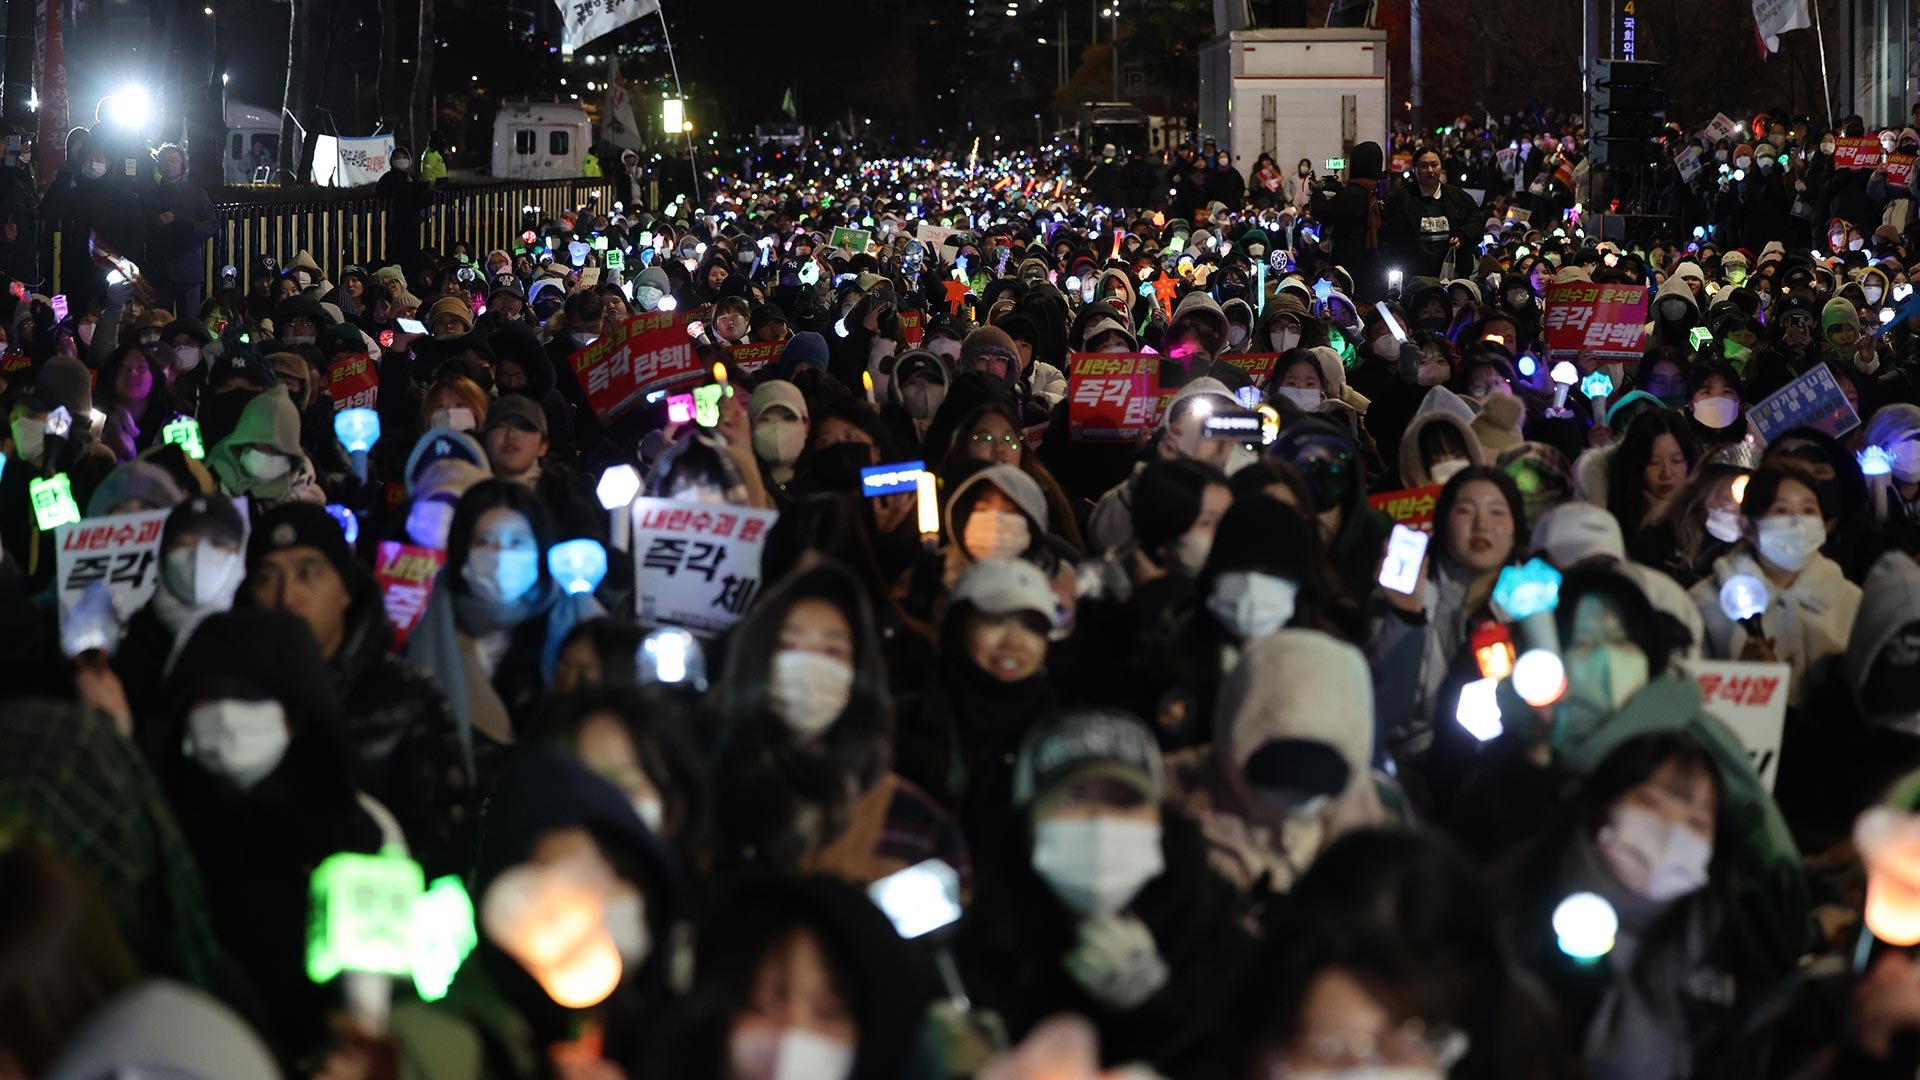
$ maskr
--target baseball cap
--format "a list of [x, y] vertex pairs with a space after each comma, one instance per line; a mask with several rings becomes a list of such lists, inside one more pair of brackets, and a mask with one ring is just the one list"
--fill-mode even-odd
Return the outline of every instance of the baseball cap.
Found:
[[306, 503], [285, 503], [263, 514], [250, 537], [247, 550], [247, 565], [250, 571], [257, 568], [264, 556], [300, 547], [310, 547], [319, 551], [349, 586], [365, 573], [354, 557], [339, 522], [321, 506]]
[[1139, 719], [1121, 710], [1089, 708], [1058, 713], [1034, 726], [1023, 741], [1015, 766], [1013, 793], [1015, 805], [1023, 808], [1065, 780], [1090, 773], [1114, 779], [1136, 789], [1149, 801], [1160, 802], [1166, 790], [1166, 772], [1154, 737]]
[[490, 430], [509, 423], [545, 437], [549, 434], [548, 423], [543, 406], [524, 395], [508, 393], [489, 404], [485, 430]]
[[1617, 520], [1606, 510], [1590, 503], [1577, 501], [1564, 503], [1543, 514], [1533, 530], [1530, 546], [1535, 553], [1543, 553], [1558, 568], [1565, 569], [1596, 558], [1605, 558], [1618, 562], [1626, 559], [1623, 536]]
[[809, 420], [809, 412], [805, 398], [799, 388], [789, 381], [766, 381], [755, 387], [749, 402], [750, 420], [758, 421], [765, 412], [774, 407], [786, 407], [798, 420], [805, 421]]
[[951, 603], [966, 602], [987, 615], [998, 616], [1029, 612], [1041, 615], [1050, 626], [1055, 625], [1059, 602], [1043, 572], [1031, 562], [1015, 558], [990, 558], [973, 563], [961, 573], [950, 594]]

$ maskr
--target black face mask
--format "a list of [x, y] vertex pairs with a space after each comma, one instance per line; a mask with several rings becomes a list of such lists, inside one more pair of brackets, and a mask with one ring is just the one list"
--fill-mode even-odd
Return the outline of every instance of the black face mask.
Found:
[[1415, 321], [1415, 326], [1420, 329], [1443, 333], [1449, 328], [1450, 322], [1447, 316], [1433, 316], [1420, 318]]
[[1307, 487], [1316, 511], [1323, 512], [1347, 506], [1353, 493], [1353, 479], [1351, 465], [1344, 460], [1331, 460], [1321, 457], [1302, 457], [1293, 463]]

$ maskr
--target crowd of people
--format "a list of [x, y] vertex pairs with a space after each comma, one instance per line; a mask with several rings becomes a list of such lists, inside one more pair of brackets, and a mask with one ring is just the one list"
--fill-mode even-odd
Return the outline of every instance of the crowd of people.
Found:
[[[1471, 123], [1393, 148], [1361, 142], [1333, 177], [1220, 154], [886, 158], [821, 146], [787, 176], [721, 176], [696, 200], [530, 211], [513, 250], [417, 250], [366, 266], [290, 251], [207, 287], [107, 245], [68, 269], [62, 296], [14, 287], [0, 370], [0, 1077], [83, 1080], [127, 1070], [207, 1077], [879, 1080], [1127, 1075], [1208, 1078], [1894, 1077], [1919, 1067], [1920, 782], [1920, 311], [1904, 269], [1920, 246], [1906, 213], [1872, 224], [1886, 176], [1823, 177], [1821, 138], [1797, 121], [1752, 153], [1795, 163], [1685, 189], [1707, 216], [1622, 238], [1575, 210], [1577, 134], [1523, 140]], [[661, 617], [660, 572], [714, 577], [640, 510], [655, 507], [760, 545], [699, 623]], [[1630, 349], [1560, 345], [1550, 287], [1646, 293]], [[1779, 181], [1825, 192], [1811, 215], [1774, 213]], [[1785, 713], [1767, 747], [1726, 703]], [[1810, 385], [1832, 391], [1782, 431], [1772, 421]], [[185, 152], [165, 147], [145, 183], [177, 183]], [[341, 951], [356, 917], [388, 947]]]

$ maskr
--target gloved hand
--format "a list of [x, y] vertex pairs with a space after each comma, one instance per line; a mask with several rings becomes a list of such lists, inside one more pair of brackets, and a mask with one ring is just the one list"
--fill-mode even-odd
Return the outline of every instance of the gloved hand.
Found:
[[1118, 1011], [1129, 1011], [1147, 1001], [1167, 983], [1170, 971], [1158, 952], [1150, 929], [1135, 916], [1119, 915], [1086, 919], [1079, 924], [1077, 943], [1063, 960], [1067, 972], [1095, 1000]]

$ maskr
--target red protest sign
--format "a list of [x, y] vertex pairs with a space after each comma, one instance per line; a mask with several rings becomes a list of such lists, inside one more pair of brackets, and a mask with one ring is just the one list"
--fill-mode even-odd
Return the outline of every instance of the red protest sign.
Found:
[[898, 314], [901, 328], [906, 341], [909, 348], [917, 347], [921, 344], [924, 334], [922, 323], [922, 313], [918, 311], [901, 310]]
[[1226, 362], [1245, 371], [1256, 387], [1264, 387], [1267, 381], [1276, 369], [1279, 353], [1255, 353], [1244, 355], [1228, 355], [1220, 358]]
[[1548, 286], [1543, 326], [1551, 357], [1572, 357], [1586, 350], [1601, 358], [1638, 359], [1642, 354], [1648, 310], [1649, 289], [1645, 286], [1603, 285], [1581, 282], [1572, 282]]
[[756, 372], [770, 363], [778, 360], [784, 347], [785, 342], [750, 342], [734, 346], [729, 350], [735, 366], [748, 373]]
[[32, 363], [31, 357], [23, 351], [9, 350], [0, 356], [0, 375], [9, 374], [30, 368]]
[[1385, 513], [1397, 523], [1431, 533], [1435, 503], [1443, 485], [1432, 485], [1417, 488], [1405, 489], [1371, 495], [1368, 500], [1370, 506]]
[[1878, 137], [1843, 137], [1835, 139], [1834, 167], [1840, 169], [1872, 169], [1881, 165], [1885, 156], [1885, 150]]
[[359, 407], [374, 408], [377, 401], [378, 379], [370, 354], [363, 352], [332, 362], [329, 367], [330, 394], [336, 411]]
[[445, 560], [445, 551], [393, 541], [383, 541], [378, 546], [375, 575], [381, 590], [385, 609], [395, 630], [393, 647], [397, 650], [420, 621], [436, 576]]
[[674, 313], [656, 312], [635, 317], [570, 356], [569, 363], [585, 388], [592, 410], [602, 422], [612, 422], [638, 404], [646, 394], [698, 382], [705, 374], [681, 320]]
[[1886, 161], [1886, 181], [1889, 187], [1904, 188], [1909, 185], [1915, 160], [1915, 155], [1895, 154], [1889, 156]]
[[1076, 441], [1136, 441], [1157, 423], [1160, 400], [1158, 357], [1148, 354], [1117, 354], [1073, 353], [1068, 360], [1070, 437]]

